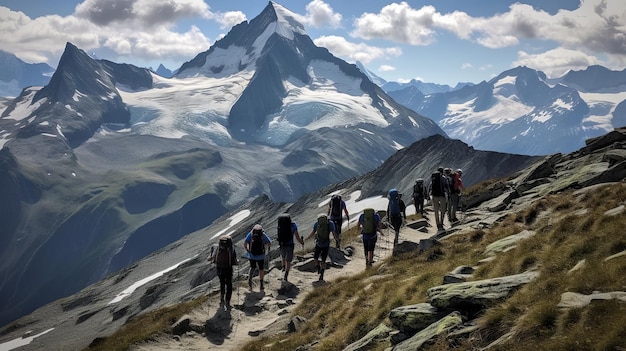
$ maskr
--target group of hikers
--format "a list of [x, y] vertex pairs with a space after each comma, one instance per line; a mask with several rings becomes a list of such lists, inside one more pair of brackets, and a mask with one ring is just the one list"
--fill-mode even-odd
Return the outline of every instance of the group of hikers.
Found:
[[444, 223], [447, 214], [448, 222], [452, 225], [458, 222], [457, 214], [460, 204], [461, 195], [464, 188], [461, 168], [454, 171], [450, 168], [439, 167], [436, 171], [431, 174], [430, 184], [426, 187], [422, 178], [416, 179], [413, 189], [413, 198], [417, 214], [425, 215], [424, 205], [425, 199], [431, 199], [437, 227], [438, 230], [445, 230]]
[[[333, 194], [329, 202], [327, 212], [318, 215], [309, 234], [305, 237], [299, 233], [297, 225], [288, 213], [279, 214], [277, 221], [277, 239], [284, 273], [282, 279], [287, 283], [293, 258], [296, 240], [304, 247], [305, 240], [315, 237], [315, 247], [313, 257], [319, 281], [323, 281], [326, 268], [326, 261], [333, 238], [337, 248], [341, 248], [341, 235], [344, 217], [349, 222], [349, 214], [344, 200], [337, 194]], [[450, 224], [458, 221], [456, 214], [463, 185], [461, 178], [462, 173], [460, 169], [454, 172], [449, 168], [440, 168], [431, 175], [431, 182], [427, 188], [422, 178], [417, 179], [413, 188], [413, 200], [417, 214], [425, 215], [424, 202], [426, 198], [432, 198], [433, 209], [438, 230], [444, 230], [443, 221], [447, 212]], [[220, 238], [216, 251], [213, 247], [208, 259], [215, 264], [220, 282], [221, 305], [229, 308], [232, 292], [233, 265], [238, 265], [238, 260], [231, 236], [224, 235]], [[254, 273], [258, 269], [260, 290], [264, 290], [264, 282], [266, 255], [270, 248], [271, 240], [260, 224], [255, 224], [244, 240], [243, 248], [250, 263], [248, 278], [248, 286], [252, 291]], [[357, 223], [357, 230], [362, 236], [366, 268], [372, 266], [378, 234], [383, 235], [381, 212], [367, 207], [359, 217]], [[388, 222], [394, 230], [394, 246], [398, 243], [400, 230], [406, 218], [406, 205], [397, 189], [391, 189], [388, 193], [388, 205], [385, 214]]]

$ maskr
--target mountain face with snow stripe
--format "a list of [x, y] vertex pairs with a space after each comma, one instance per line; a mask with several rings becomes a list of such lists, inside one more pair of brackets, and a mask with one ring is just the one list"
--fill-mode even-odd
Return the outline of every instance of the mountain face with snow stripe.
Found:
[[558, 79], [548, 79], [545, 74], [526, 67], [518, 67], [504, 72], [489, 81], [449, 92], [428, 94], [406, 89], [388, 92], [399, 102], [436, 121], [450, 137], [459, 139], [479, 149], [521, 154], [536, 155], [570, 152], [584, 146], [584, 140], [597, 136], [624, 125], [626, 118], [623, 107], [626, 102], [626, 73], [610, 71], [593, 65], [584, 71], [571, 72]]
[[0, 117], [0, 189], [11, 189], [0, 201], [0, 251], [4, 263], [0, 268], [0, 325], [9, 322], [43, 304], [72, 293], [189, 234], [211, 225], [216, 218], [260, 195], [277, 202], [290, 202], [320, 188], [368, 172], [383, 163], [391, 154], [427, 136], [445, 134], [435, 122], [395, 102], [356, 67], [315, 46], [293, 13], [271, 1], [258, 17], [235, 26], [222, 40], [181, 67], [177, 74], [168, 79], [145, 69], [93, 58], [69, 42], [49, 85], [25, 88], [18, 97], [8, 102]]
[[52, 67], [47, 64], [43, 63], [30, 64], [23, 61], [14, 55], [0, 50], [0, 97], [15, 97], [19, 95], [24, 87], [33, 86], [42, 86], [47, 85], [54, 71]]

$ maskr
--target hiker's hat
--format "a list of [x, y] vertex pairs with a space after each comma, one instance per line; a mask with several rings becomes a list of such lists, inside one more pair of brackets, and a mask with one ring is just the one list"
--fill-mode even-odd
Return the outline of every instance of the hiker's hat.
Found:
[[253, 226], [253, 230], [263, 230], [262, 226], [260, 224], [256, 224]]
[[457, 169], [457, 173], [462, 173], [462, 169]]

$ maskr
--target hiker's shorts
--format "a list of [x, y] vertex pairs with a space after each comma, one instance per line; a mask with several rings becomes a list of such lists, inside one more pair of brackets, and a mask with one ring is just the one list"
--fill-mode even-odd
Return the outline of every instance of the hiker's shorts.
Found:
[[287, 245], [283, 246], [280, 246], [280, 254], [283, 259], [288, 262], [292, 262], [294, 253], [294, 245]]
[[377, 239], [377, 235], [371, 235], [363, 234], [363, 240], [364, 250], [367, 251], [374, 251], [376, 245]]
[[316, 245], [314, 253], [314, 259], [318, 259], [318, 258], [323, 262], [325, 262], [328, 255], [329, 250], [329, 246], [321, 247], [317, 245]]
[[264, 263], [265, 263], [264, 259], [262, 260], [254, 260], [250, 259], [249, 261], [250, 263], [250, 267], [254, 269], [254, 268], [258, 268], [260, 270], [264, 270]]

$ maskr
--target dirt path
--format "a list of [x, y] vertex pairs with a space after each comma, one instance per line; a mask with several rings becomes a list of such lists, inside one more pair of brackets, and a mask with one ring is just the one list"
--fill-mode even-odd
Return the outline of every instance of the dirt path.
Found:
[[[308, 293], [315, 288], [333, 281], [336, 277], [356, 274], [365, 269], [365, 262], [362, 243], [358, 240], [348, 245], [353, 249], [351, 256], [343, 254], [350, 249], [341, 251], [331, 248], [328, 261], [332, 261], [332, 267], [326, 270], [323, 281], [319, 281], [315, 270], [311, 251], [304, 254], [300, 247], [296, 247], [294, 263], [287, 282], [282, 280], [284, 272], [278, 267], [271, 267], [265, 274], [265, 290], [261, 292], [258, 286], [258, 276], [253, 279], [255, 284], [252, 290], [247, 287], [247, 271], [235, 272], [235, 280], [239, 275], [239, 281], [234, 283], [233, 296], [231, 302], [234, 307], [226, 312], [218, 303], [219, 293], [212, 295], [208, 303], [190, 314], [192, 324], [203, 326], [208, 331], [205, 335], [193, 332], [189, 332], [179, 337], [162, 336], [153, 342], [141, 345], [133, 350], [239, 350], [244, 345], [263, 333], [283, 332], [288, 322], [289, 314]], [[408, 241], [419, 243], [420, 240], [429, 238], [436, 234], [436, 229], [429, 225], [418, 230], [411, 228], [410, 223], [401, 228], [399, 242]], [[393, 244], [393, 229], [384, 229], [384, 236], [380, 236], [375, 251], [374, 265], [392, 254]], [[431, 213], [427, 218], [429, 223], [435, 223]], [[215, 290], [218, 286], [209, 288]], [[280, 260], [276, 259], [272, 263]]]

